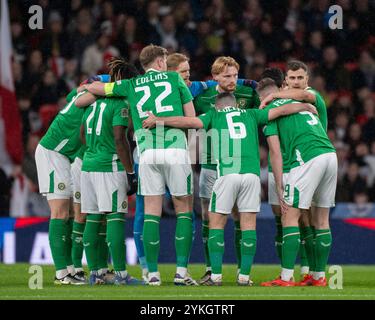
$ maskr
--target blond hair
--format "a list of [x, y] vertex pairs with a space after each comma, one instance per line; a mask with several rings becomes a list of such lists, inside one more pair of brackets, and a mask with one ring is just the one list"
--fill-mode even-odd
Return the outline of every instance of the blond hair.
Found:
[[235, 67], [237, 70], [238, 71], [240, 67], [239, 66], [239, 65], [234, 58], [227, 56], [222, 56], [218, 58], [217, 58], [213, 64], [211, 68], [211, 72], [214, 76], [215, 75], [222, 73], [226, 68], [227, 67]]
[[178, 66], [182, 63], [185, 62], [189, 62], [190, 59], [185, 55], [180, 53], [173, 53], [167, 57], [167, 66], [168, 70], [177, 70]]
[[148, 68], [150, 64], [152, 64], [156, 59], [160, 57], [164, 57], [168, 55], [168, 51], [165, 48], [151, 44], [142, 49], [139, 58], [141, 64], [144, 69]]

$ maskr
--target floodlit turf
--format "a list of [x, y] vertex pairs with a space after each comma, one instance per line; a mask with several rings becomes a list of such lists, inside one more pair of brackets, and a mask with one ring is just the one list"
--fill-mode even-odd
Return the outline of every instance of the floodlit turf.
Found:
[[[257, 265], [253, 268], [252, 276], [256, 286], [250, 287], [238, 287], [235, 283], [236, 265], [224, 265], [224, 282], [222, 287], [177, 287], [173, 285], [173, 277], [176, 268], [172, 265], [161, 265], [160, 269], [163, 283], [161, 287], [91, 286], [57, 286], [53, 284], [54, 270], [52, 266], [43, 266], [43, 290], [29, 290], [29, 278], [33, 275], [29, 273], [29, 265], [21, 264], [8, 266], [0, 264], [0, 299], [15, 299], [19, 300], [42, 299], [65, 299], [82, 300], [89, 299], [112, 300], [124, 299], [131, 300], [229, 300], [249, 300], [266, 299], [279, 300], [308, 299], [328, 300], [332, 299], [361, 300], [375, 300], [375, 266], [343, 266], [343, 290], [336, 289], [311, 287], [265, 288], [259, 286], [260, 282], [273, 279], [279, 273], [279, 267], [275, 265]], [[196, 280], [201, 276], [204, 270], [203, 265], [191, 265], [188, 270]], [[129, 267], [130, 274], [140, 277], [140, 268], [136, 267]], [[299, 269], [295, 274], [299, 277]]]

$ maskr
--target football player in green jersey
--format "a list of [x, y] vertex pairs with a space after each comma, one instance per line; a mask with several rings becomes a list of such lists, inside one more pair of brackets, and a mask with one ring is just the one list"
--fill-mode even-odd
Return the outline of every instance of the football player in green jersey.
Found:
[[[87, 283], [85, 273], [82, 267], [82, 259], [84, 250], [83, 245], [83, 235], [86, 223], [86, 213], [81, 212], [81, 181], [82, 163], [86, 146], [83, 144], [79, 149], [71, 166], [73, 197], [73, 202], [74, 220], [72, 228], [72, 259], [75, 271], [76, 271], [75, 277]], [[98, 248], [97, 252], [98, 256], [98, 273], [103, 276], [106, 283], [113, 283], [114, 272], [108, 270], [109, 251], [106, 239], [106, 221], [100, 224], [100, 228], [98, 242]], [[97, 76], [94, 76], [83, 82], [80, 86], [90, 83], [94, 81], [109, 82], [111, 75], [101, 75]], [[70, 95], [66, 98], [69, 102], [74, 96]], [[81, 132], [81, 140], [84, 141], [83, 132]], [[112, 67], [111, 72], [114, 70]]]
[[[237, 106], [242, 109], [257, 108], [260, 103], [259, 98], [255, 90], [251, 87], [241, 85], [237, 85], [239, 65], [232, 57], [226, 57], [222, 56], [217, 58], [213, 64], [211, 70], [214, 80], [218, 82], [217, 85], [209, 88], [195, 98], [194, 105], [196, 111], [198, 115], [203, 114], [214, 108], [216, 96], [220, 93], [225, 92], [230, 92], [234, 94], [237, 100]], [[211, 149], [212, 147], [210, 135], [203, 135], [203, 148], [201, 161], [202, 165], [199, 183], [199, 195], [201, 199], [202, 217], [202, 234], [205, 252], [206, 267], [206, 271], [200, 280], [202, 284], [210, 278], [211, 270], [210, 259], [208, 253], [208, 242], [209, 222], [208, 209], [209, 201], [211, 197], [213, 186], [217, 177], [216, 164], [212, 157]], [[234, 220], [235, 228], [235, 245], [237, 261], [239, 271], [241, 264], [241, 231], [238, 213], [235, 207], [232, 215]]]
[[212, 108], [206, 113], [196, 118], [180, 117], [166, 117], [158, 118], [149, 113], [149, 118], [142, 123], [145, 128], [152, 128], [158, 123], [173, 127], [203, 129], [210, 131], [218, 131], [217, 139], [213, 140], [214, 149], [213, 153], [217, 164], [218, 177], [214, 184], [209, 207], [209, 252], [212, 268], [212, 273], [210, 277], [203, 285], [221, 285], [222, 279], [222, 261], [224, 250], [224, 229], [228, 216], [236, 204], [240, 218], [240, 226], [242, 239], [241, 244], [241, 252], [242, 256], [240, 270], [237, 281], [238, 285], [251, 285], [250, 273], [256, 248], [256, 214], [260, 208], [260, 195], [261, 189], [259, 177], [260, 169], [258, 134], [258, 125], [266, 124], [270, 120], [293, 113], [307, 110], [315, 112], [315, 108], [307, 104], [291, 104], [285, 107], [271, 110], [243, 109], [237, 107], [236, 98], [232, 93], [227, 92], [218, 94], [216, 98], [216, 108]]
[[[82, 145], [80, 138], [80, 127], [83, 111], [75, 106], [76, 99], [83, 94], [83, 86], [71, 91], [67, 97], [67, 105], [60, 111], [43, 137], [36, 151], [36, 160], [40, 192], [46, 196], [51, 210], [51, 217], [49, 227], [49, 238], [52, 255], [56, 269], [55, 284], [86, 284], [82, 265], [82, 259], [83, 247], [80, 239], [83, 232], [85, 216], [78, 210], [77, 199], [72, 192], [77, 184], [80, 169], [74, 163], [77, 155], [81, 149]], [[89, 77], [84, 83], [90, 83], [94, 81], [108, 81], [106, 75]], [[74, 221], [69, 215], [74, 212]], [[70, 202], [70, 198], [74, 198], [73, 206]]]
[[[104, 284], [103, 276], [98, 273], [99, 267], [98, 262], [98, 241], [100, 234], [100, 227], [105, 219], [107, 223], [106, 238], [113, 262], [113, 266], [115, 271], [114, 284], [121, 285], [138, 285], [144, 283], [129, 275], [126, 269], [125, 254], [125, 236], [124, 229], [125, 217], [128, 207], [128, 196], [136, 192], [136, 182], [130, 150], [126, 135], [126, 128], [128, 124], [128, 118], [129, 108], [126, 100], [119, 98], [100, 98], [85, 109], [82, 124], [85, 135], [86, 149], [83, 160], [81, 177], [82, 211], [87, 213], [87, 219], [83, 237], [83, 242], [90, 271], [90, 284]], [[114, 58], [109, 63], [110, 72], [112, 81], [134, 76], [138, 73], [134, 67], [123, 60]], [[88, 98], [83, 95], [81, 99], [81, 103]]]
[[[292, 286], [296, 285], [293, 279], [294, 265], [300, 242], [300, 233], [298, 221], [302, 210], [309, 210], [313, 201], [316, 208], [313, 215], [314, 224], [316, 228], [316, 237], [320, 239], [314, 244], [315, 262], [315, 269], [313, 273], [312, 285], [321, 286], [326, 285], [325, 270], [332, 240], [329, 225], [329, 208], [334, 206], [334, 201], [337, 178], [337, 159], [335, 151], [326, 133], [324, 126], [319, 118], [308, 112], [302, 112], [271, 122], [265, 129], [266, 136], [274, 136], [279, 139], [275, 145], [279, 144], [279, 148], [270, 148], [270, 155], [273, 173], [280, 203], [285, 202], [288, 207], [282, 211], [283, 240], [282, 249], [282, 267], [281, 276], [275, 280], [263, 283], [264, 286]], [[272, 79], [262, 79], [257, 89], [262, 98], [275, 93], [280, 90]], [[275, 108], [296, 101], [291, 99], [276, 99], [267, 108]], [[282, 177], [283, 165], [291, 170], [286, 178], [284, 190]], [[280, 146], [283, 152], [281, 156]]]
[[191, 197], [193, 189], [191, 164], [187, 150], [187, 144], [184, 130], [165, 128], [146, 130], [142, 129], [142, 120], [147, 117], [147, 111], [152, 111], [155, 115], [176, 116], [195, 116], [191, 93], [179, 74], [175, 72], [167, 72], [167, 50], [159, 46], [149, 45], [143, 49], [140, 55], [140, 61], [146, 72], [144, 75], [128, 80], [119, 81], [105, 85], [98, 83], [91, 84], [86, 88], [94, 95], [113, 97], [127, 97], [130, 106], [131, 116], [134, 126], [138, 149], [140, 154], [139, 165], [139, 191], [145, 198], [145, 212], [143, 236], [143, 240], [146, 258], [149, 271], [149, 285], [161, 285], [161, 278], [158, 269], [158, 259], [160, 247], [160, 241], [159, 226], [162, 208], [162, 201], [166, 184], [171, 194], [177, 215], [177, 220], [175, 240], [177, 263], [177, 268], [174, 283], [178, 285], [186, 285], [185, 280], [189, 255], [192, 243], [192, 216]]
[[[327, 112], [324, 100], [318, 92], [308, 86], [309, 77], [308, 67], [301, 61], [291, 60], [287, 65], [287, 70], [285, 82], [286, 86], [285, 90], [279, 91], [269, 95], [262, 100], [261, 107], [266, 105], [276, 98], [288, 98], [311, 103], [317, 107], [320, 120], [326, 131], [327, 129]], [[312, 276], [315, 267], [314, 254], [314, 227], [311, 218], [311, 213], [314, 209], [314, 205], [311, 209], [303, 211], [300, 219], [301, 237], [301, 282], [298, 284], [303, 286], [312, 284]], [[277, 204], [278, 200], [275, 192], [271, 191], [275, 189], [274, 179], [272, 173], [269, 176], [269, 185], [270, 195], [269, 199], [274, 212], [277, 225], [276, 248], [281, 258], [281, 243], [280, 238], [282, 240], [280, 215], [281, 213], [280, 208]], [[267, 141], [271, 144], [275, 137], [270, 136]], [[284, 171], [284, 179], [286, 178], [289, 168]]]
[[35, 156], [37, 168], [40, 193], [46, 195], [51, 212], [51, 218], [49, 224], [49, 239], [52, 255], [56, 270], [55, 280], [55, 284], [72, 284], [76, 285], [85, 284], [84, 280], [75, 277], [75, 271], [73, 265], [71, 250], [72, 250], [72, 219], [69, 218], [71, 205], [72, 189], [71, 165], [77, 152], [81, 146], [80, 133], [80, 125], [83, 114], [83, 110], [81, 110], [75, 106], [75, 102], [78, 97], [83, 94], [83, 86], [72, 91], [67, 97], [68, 103], [57, 115], [46, 133], [41, 140], [37, 148]]

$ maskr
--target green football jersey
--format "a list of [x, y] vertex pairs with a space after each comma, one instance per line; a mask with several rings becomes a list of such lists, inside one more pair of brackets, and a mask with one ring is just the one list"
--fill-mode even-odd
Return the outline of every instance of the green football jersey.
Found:
[[193, 100], [190, 91], [179, 74], [175, 72], [161, 72], [151, 69], [143, 75], [132, 79], [124, 80], [113, 83], [106, 84], [105, 88], [106, 96], [126, 97], [129, 103], [137, 142], [140, 154], [147, 149], [161, 149], [170, 148], [187, 149], [187, 143], [184, 131], [176, 128], [158, 126], [150, 130], [146, 130], [142, 128], [142, 122], [148, 117], [147, 112], [151, 112], [156, 116], [164, 117], [173, 116], [184, 116], [183, 105]]
[[76, 89], [68, 96], [72, 97], [70, 101], [57, 115], [50, 126], [47, 132], [40, 141], [40, 144], [47, 149], [55, 151], [69, 158], [72, 163], [78, 150], [82, 145], [80, 138], [80, 128], [84, 111], [84, 109], [76, 107], [74, 103], [77, 98], [85, 92], [77, 93]]
[[[304, 89], [314, 94], [316, 98], [316, 100], [314, 104], [317, 110], [319, 117], [321, 123], [326, 132], [327, 130], [328, 122], [327, 111], [325, 102], [323, 98], [318, 91], [315, 90], [310, 87], [306, 87], [308, 88]], [[290, 171], [290, 167], [288, 161], [287, 162], [287, 157], [283, 150], [281, 148], [281, 152], [283, 157], [283, 173], [287, 173]], [[272, 168], [269, 155], [268, 153], [268, 171], [272, 173]], [[268, 136], [271, 135], [273, 134], [268, 134]], [[265, 131], [266, 137], [267, 135]]]
[[116, 151], [113, 129], [116, 126], [128, 127], [128, 118], [129, 106], [125, 99], [118, 98], [102, 98], [86, 108], [82, 121], [84, 128], [86, 143], [86, 149], [83, 160], [82, 171], [89, 172], [111, 172], [124, 171], [124, 167], [119, 158]]
[[[258, 108], [260, 104], [259, 97], [255, 90], [250, 87], [238, 85], [233, 93], [236, 98], [237, 103], [237, 107], [241, 109], [245, 109]], [[203, 93], [197, 96], [194, 101], [194, 105], [197, 115], [205, 114], [210, 110], [215, 108], [215, 102], [216, 98], [219, 93], [216, 86], [214, 86], [209, 88]], [[202, 157], [201, 162], [203, 168], [215, 170], [216, 168], [216, 164], [213, 160], [212, 153], [211, 155], [212, 149], [211, 138], [208, 136], [203, 146]]]
[[203, 123], [204, 127], [207, 131], [212, 133], [212, 139], [214, 148], [213, 153], [215, 160], [217, 164], [218, 176], [230, 174], [241, 174], [252, 173], [260, 176], [260, 163], [258, 133], [258, 125], [263, 125], [268, 123], [268, 114], [269, 110], [249, 109], [241, 109], [234, 107], [227, 107], [221, 110], [212, 109], [199, 117]]
[[[278, 135], [280, 140], [280, 145], [282, 152], [284, 166], [283, 171], [284, 173], [288, 172], [293, 168], [297, 167], [314, 158], [322, 154], [333, 152], [335, 152], [335, 149], [330, 141], [324, 128], [318, 116], [306, 111], [305, 111], [276, 119], [268, 124], [265, 129], [264, 132], [266, 136]], [[277, 99], [270, 104], [266, 109], [270, 109], [291, 103], [299, 103], [299, 101], [288, 99]]]
[[306, 87], [308, 88], [304, 89], [314, 94], [316, 98], [314, 105], [316, 108], [318, 112], [319, 118], [322, 125], [325, 130], [326, 131], [327, 131], [328, 121], [327, 110], [325, 102], [323, 98], [318, 91], [317, 91], [310, 87]]
[[67, 103], [71, 102], [77, 94], [77, 89], [73, 89], [66, 97], [66, 99]]
[[83, 160], [84, 154], [86, 150], [86, 145], [82, 145], [78, 150], [76, 154], [75, 153], [75, 158], [77, 158], [77, 157], [81, 159], [82, 160]]

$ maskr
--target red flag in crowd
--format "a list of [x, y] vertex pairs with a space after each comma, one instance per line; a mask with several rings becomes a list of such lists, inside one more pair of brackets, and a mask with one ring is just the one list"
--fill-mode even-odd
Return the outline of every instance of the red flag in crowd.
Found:
[[12, 48], [10, 27], [8, 3], [7, 0], [1, 0], [0, 34], [0, 116], [3, 120], [5, 128], [5, 143], [7, 151], [13, 162], [17, 164], [21, 163], [23, 155], [22, 136], [22, 126], [16, 98], [11, 64], [12, 60]]

